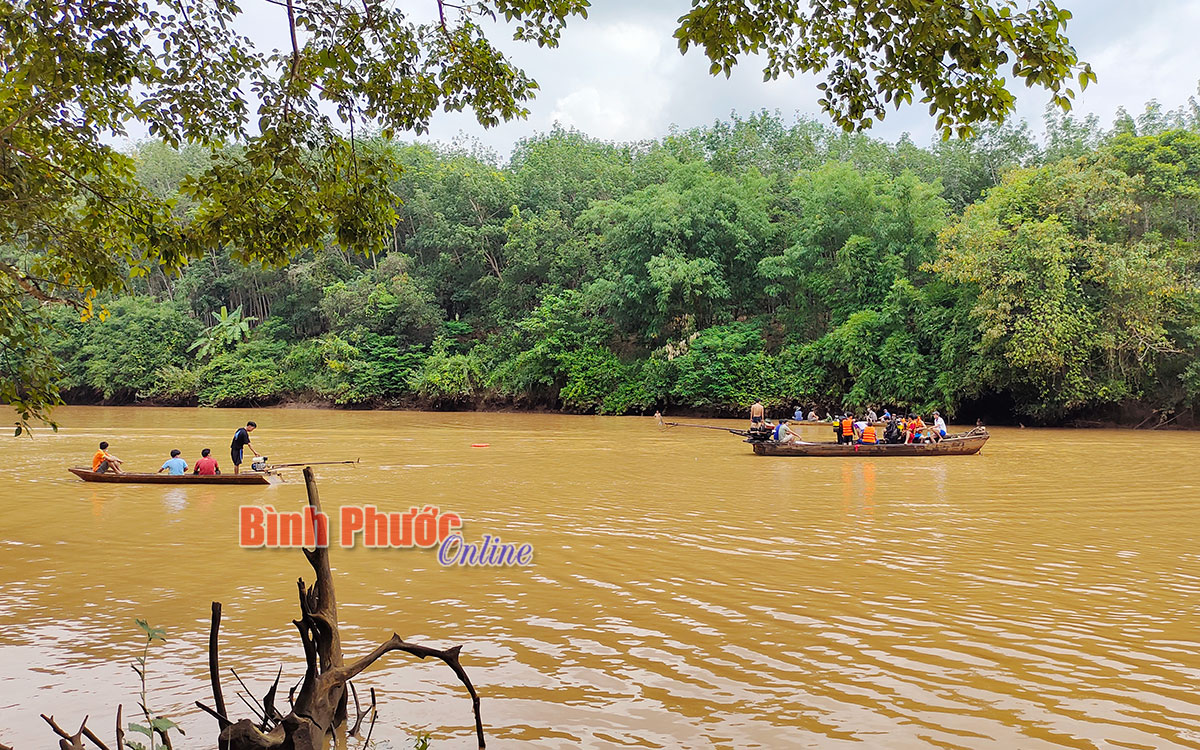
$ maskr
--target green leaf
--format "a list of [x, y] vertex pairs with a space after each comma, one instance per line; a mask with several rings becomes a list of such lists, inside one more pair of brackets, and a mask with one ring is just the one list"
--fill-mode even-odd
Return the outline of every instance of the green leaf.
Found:
[[146, 620], [140, 619], [136, 619], [135, 621], [140, 629], [144, 632], [149, 640], [160, 640], [165, 641], [165, 630], [161, 628], [150, 626]]

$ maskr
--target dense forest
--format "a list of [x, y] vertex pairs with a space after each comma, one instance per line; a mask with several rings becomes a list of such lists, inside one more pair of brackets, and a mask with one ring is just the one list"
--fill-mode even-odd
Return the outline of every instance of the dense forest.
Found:
[[[765, 112], [671, 133], [656, 141], [615, 145], [562, 129], [521, 141], [506, 162], [478, 147], [434, 147], [367, 138], [361, 149], [393, 149], [404, 168], [394, 183], [397, 217], [390, 242], [368, 255], [347, 254], [331, 236], [325, 250], [276, 269], [242, 262], [245, 248], [217, 247], [178, 276], [162, 272], [130, 279], [125, 296], [100, 298], [105, 312], [83, 322], [70, 307], [51, 311], [68, 402], [249, 405], [304, 401], [363, 407], [539, 408], [591, 413], [741, 413], [755, 398], [778, 407], [939, 409], [958, 418], [1050, 424], [1092, 420], [1189, 422], [1200, 392], [1200, 111], [1194, 103], [1170, 112], [1152, 102], [1138, 118], [1122, 113], [1112, 126], [1048, 111], [1040, 138], [1024, 123], [985, 128], [975, 137], [920, 146], [904, 138], [895, 144]], [[139, 178], [154, 194], [169, 198], [212, 157], [208, 150], [144, 142], [133, 152]]]

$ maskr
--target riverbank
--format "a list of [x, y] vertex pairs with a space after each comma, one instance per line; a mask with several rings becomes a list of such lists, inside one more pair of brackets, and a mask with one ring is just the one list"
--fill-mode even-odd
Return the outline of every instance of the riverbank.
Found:
[[[332, 399], [315, 397], [268, 399], [202, 408], [236, 409], [256, 408], [323, 409], [346, 411], [404, 411], [569, 414], [583, 415], [595, 414], [595, 410], [581, 410], [530, 398], [490, 396], [455, 399], [429, 399], [418, 397], [382, 399], [352, 404], [340, 404]], [[1015, 415], [975, 409], [955, 413], [945, 408], [940, 410], [952, 424], [975, 424], [979, 421], [990, 426], [1072, 428], [1085, 429], [1194, 430], [1200, 430], [1200, 416], [1191, 408], [1168, 414], [1139, 404], [1125, 404], [1086, 417], [1078, 416], [1056, 422], [1040, 422]], [[610, 416], [651, 416], [658, 410], [665, 416], [701, 419], [737, 419], [746, 416], [748, 407], [739, 405], [705, 407], [667, 405]], [[64, 403], [75, 406], [189, 407], [201, 408], [195, 399], [181, 400], [143, 399], [127, 402], [103, 399], [97, 394], [81, 394], [76, 390], [64, 394]], [[768, 404], [768, 414], [773, 418], [790, 417], [795, 407]]]

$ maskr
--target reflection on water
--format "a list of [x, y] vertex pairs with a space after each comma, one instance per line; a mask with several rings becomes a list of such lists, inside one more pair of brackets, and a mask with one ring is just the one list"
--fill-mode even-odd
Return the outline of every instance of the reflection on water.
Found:
[[[1190, 465], [1200, 448], [1200, 434], [998, 430], [979, 456], [887, 459], [758, 458], [731, 436], [696, 430], [658, 430], [651, 419], [510, 415], [70, 408], [58, 413], [63, 430], [0, 444], [0, 742], [42, 747], [52, 740], [37, 715], [54, 712], [64, 726], [91, 713], [95, 727], [110, 727], [115, 704], [136, 705], [136, 616], [167, 628], [170, 641], [151, 651], [151, 704], [176, 716], [199, 747], [216, 729], [191, 703], [208, 699], [206, 653], [209, 601], [224, 601], [222, 655], [261, 696], [281, 663], [288, 687], [302, 675], [303, 656], [293, 626], [296, 577], [312, 577], [298, 551], [239, 549], [235, 525], [239, 504], [303, 507], [303, 484], [262, 487], [164, 487], [83, 484], [67, 473], [106, 439], [131, 468], [154, 471], [170, 446], [191, 460], [201, 447], [220, 447], [249, 416], [259, 422], [254, 444], [280, 462], [362, 457], [361, 465], [319, 467], [325, 507], [371, 502], [388, 511], [426, 503], [462, 514], [469, 539], [489, 533], [536, 546], [535, 565], [525, 569], [442, 569], [430, 551], [357, 549], [332, 551], [347, 653], [363, 652], [393, 632], [437, 645], [463, 644], [493, 747], [687, 747], [1200, 748], [1200, 609], [1200, 493]], [[431, 731], [437, 747], [470, 747], [470, 705], [446, 667], [391, 654], [360, 680], [380, 695], [379, 737]], [[819, 427], [803, 437], [827, 439]]]
[[188, 492], [186, 488], [182, 487], [167, 487], [162, 492], [162, 501], [165, 508], [170, 513], [177, 513], [182, 511], [186, 508], [188, 497]]

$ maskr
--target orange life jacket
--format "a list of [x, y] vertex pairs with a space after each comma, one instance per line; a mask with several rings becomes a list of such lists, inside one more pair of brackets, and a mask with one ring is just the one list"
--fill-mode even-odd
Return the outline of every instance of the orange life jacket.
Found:
[[842, 436], [853, 436], [853, 418], [847, 418], [843, 420], [841, 425], [842, 429]]
[[873, 425], [868, 425], [862, 432], [861, 442], [865, 444], [873, 444], [877, 443], [876, 430]]

